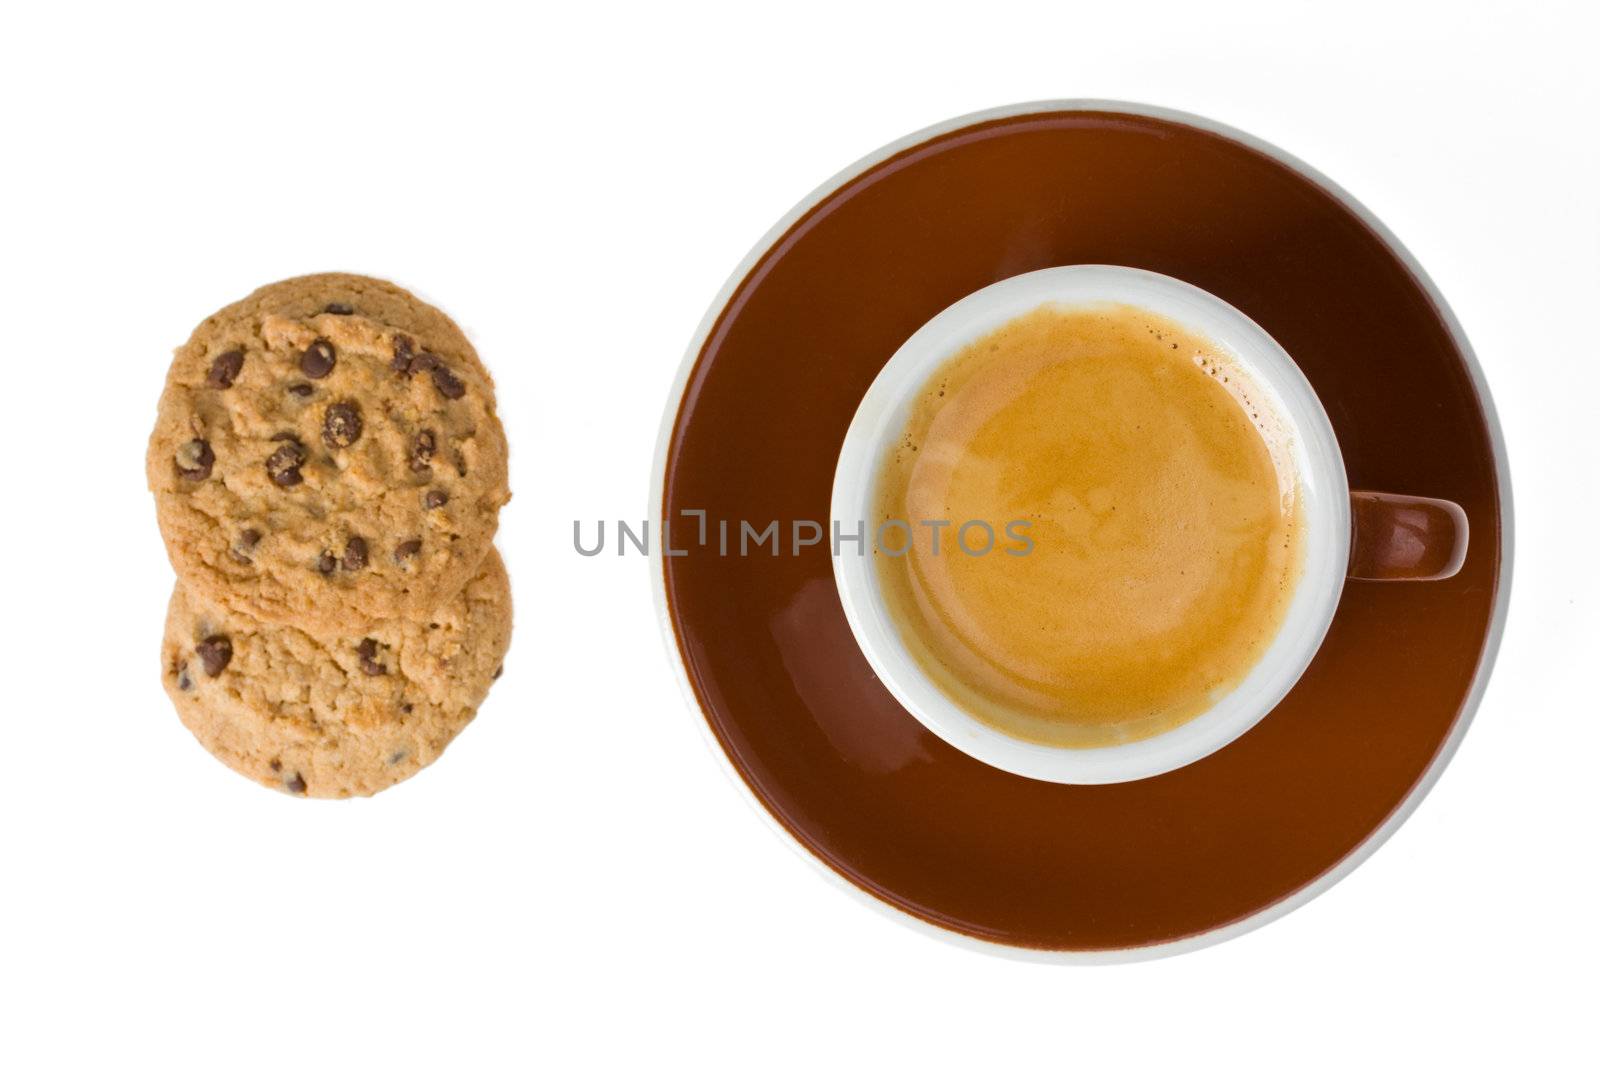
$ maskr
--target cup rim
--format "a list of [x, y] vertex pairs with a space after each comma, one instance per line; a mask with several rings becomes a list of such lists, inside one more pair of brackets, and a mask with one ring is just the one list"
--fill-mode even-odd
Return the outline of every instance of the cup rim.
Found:
[[861, 551], [836, 551], [831, 559], [835, 581], [853, 635], [875, 673], [906, 711], [948, 744], [997, 769], [1048, 782], [1081, 785], [1112, 784], [1160, 775], [1207, 757], [1243, 735], [1277, 706], [1310, 664], [1336, 612], [1347, 566], [1350, 540], [1349, 489], [1333, 426], [1314, 390], [1287, 352], [1258, 324], [1221, 298], [1179, 279], [1143, 269], [1098, 263], [1047, 268], [1003, 279], [958, 300], [928, 320], [889, 359], [861, 399], [840, 451], [832, 490], [831, 519], [841, 529], [874, 531], [875, 486], [885, 455], [931, 375], [960, 349], [1037, 307], [1129, 304], [1174, 320], [1216, 345], [1250, 378], [1260, 399], [1289, 427], [1289, 446], [1301, 491], [1306, 528], [1304, 564], [1288, 609], [1268, 648], [1248, 673], [1206, 710], [1178, 726], [1146, 738], [1098, 747], [1059, 747], [1013, 736], [972, 716], [927, 674], [907, 649], [882, 594], [872, 545], [857, 543]]
[[1437, 309], [1470, 378], [1482, 412], [1495, 464], [1500, 547], [1495, 597], [1479, 661], [1455, 720], [1429, 765], [1419, 773], [1406, 795], [1368, 836], [1321, 876], [1301, 885], [1270, 906], [1214, 928], [1154, 944], [1103, 950], [1046, 949], [993, 941], [943, 926], [898, 907], [849, 879], [812, 849], [776, 816], [742, 774], [714, 730], [690, 678], [669, 604], [661, 523], [651, 534], [656, 563], [650, 569], [651, 593], [662, 643], [685, 710], [712, 760], [761, 823], [820, 879], [878, 914], [934, 940], [991, 956], [1023, 962], [1076, 966], [1127, 963], [1179, 955], [1228, 941], [1273, 922], [1321, 895], [1370, 858], [1415, 811], [1445, 771], [1474, 720], [1493, 673], [1508, 616], [1515, 557], [1515, 512], [1508, 450], [1485, 373], [1460, 322], [1431, 277], [1390, 228], [1351, 193], [1305, 161], [1269, 141], [1222, 122], [1190, 112], [1134, 101], [1087, 97], [1028, 100], [960, 114], [902, 135], [848, 164], [795, 203], [756, 241], [727, 277], [686, 344], [662, 410], [649, 486], [650, 514], [665, 519], [667, 462], [680, 411], [703, 348], [736, 292], [768, 252], [811, 210], [871, 168], [939, 137], [974, 126], [1027, 116], [1077, 112], [1133, 114], [1223, 136], [1294, 170], [1354, 214], [1396, 256]]

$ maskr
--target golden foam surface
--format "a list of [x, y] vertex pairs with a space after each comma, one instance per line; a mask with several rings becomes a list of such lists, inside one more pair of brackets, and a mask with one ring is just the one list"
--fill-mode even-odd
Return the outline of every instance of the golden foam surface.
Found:
[[[1047, 304], [963, 349], [930, 378], [878, 474], [876, 518], [909, 522], [911, 542], [891, 531], [875, 561], [892, 617], [915, 658], [956, 703], [981, 720], [1014, 736], [1062, 747], [1089, 747], [1140, 740], [1198, 716], [1251, 671], [1276, 635], [1293, 594], [1304, 552], [1299, 494], [1285, 431], [1226, 352], [1167, 319], [1123, 304], [1064, 309]], [[989, 552], [971, 555], [958, 545], [961, 523], [986, 521], [996, 536]], [[987, 543], [982, 527], [971, 526], [963, 542], [976, 553]]]

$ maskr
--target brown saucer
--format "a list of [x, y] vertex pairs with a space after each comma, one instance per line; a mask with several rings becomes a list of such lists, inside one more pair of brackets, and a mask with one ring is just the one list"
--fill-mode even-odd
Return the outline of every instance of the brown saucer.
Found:
[[1125, 264], [1172, 275], [1215, 293], [1262, 324], [1294, 357], [1319, 393], [1339, 436], [1352, 486], [1454, 499], [1468, 511], [1472, 542], [1459, 576], [1431, 584], [1348, 583], [1327, 640], [1298, 686], [1258, 727], [1210, 758], [1157, 778], [1119, 785], [1064, 787], [992, 770], [942, 743], [902, 709], [873, 675], [848, 630], [825, 550], [727, 556], [692, 545], [694, 519], [675, 522], [671, 558], [658, 546], [657, 586], [690, 692], [726, 759], [777, 824], [838, 878], [903, 914], [994, 946], [1068, 953], [1063, 959], [1128, 958], [1198, 947], [1263, 923], [1308, 899], [1370, 854], [1419, 801], [1458, 743], [1485, 684], [1505, 613], [1510, 539], [1505, 458], [1481, 375], [1455, 320], [1409, 255], [1346, 193], [1274, 148], [1199, 118], [1125, 104], [1037, 104], [966, 118], [914, 136], [856, 164], [802, 204], [761, 243], [712, 308], [680, 374], [657, 462], [658, 520], [703, 508], [710, 522], [811, 519], [826, 525], [836, 454], [858, 402], [884, 362], [926, 320], [962, 296], [1012, 274], [1071, 263]]

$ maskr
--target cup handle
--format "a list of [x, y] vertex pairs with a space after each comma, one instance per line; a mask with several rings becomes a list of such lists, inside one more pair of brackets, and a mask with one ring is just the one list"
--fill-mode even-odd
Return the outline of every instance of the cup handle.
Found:
[[1465, 511], [1457, 504], [1443, 499], [1353, 490], [1350, 495], [1352, 536], [1348, 578], [1369, 581], [1430, 581], [1450, 578], [1459, 572], [1465, 559], [1468, 542], [1468, 523]]

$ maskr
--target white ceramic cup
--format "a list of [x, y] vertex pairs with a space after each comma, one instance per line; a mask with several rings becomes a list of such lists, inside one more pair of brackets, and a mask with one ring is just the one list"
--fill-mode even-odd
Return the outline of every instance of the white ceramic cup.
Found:
[[[926, 322], [889, 360], [866, 393], [847, 432], [834, 477], [831, 518], [844, 531], [867, 530], [865, 550], [834, 552], [835, 581], [852, 631], [875, 672], [908, 712], [943, 740], [978, 760], [1020, 775], [1057, 783], [1096, 784], [1130, 781], [1171, 771], [1211, 754], [1239, 737], [1266, 716], [1292, 688], [1312, 660], [1333, 618], [1351, 564], [1352, 530], [1351, 495], [1338, 442], [1320, 400], [1294, 361], [1264, 329], [1230, 304], [1185, 282], [1153, 272], [1119, 266], [1085, 265], [1046, 269], [1005, 279], [967, 296]], [[1305, 528], [1304, 568], [1280, 628], [1255, 668], [1207, 711], [1173, 729], [1141, 740], [1095, 748], [1058, 748], [1013, 737], [969, 715], [925, 674], [903, 642], [881, 592], [872, 546], [876, 481], [889, 445], [903, 430], [913, 403], [933, 373], [968, 344], [1046, 303], [1069, 307], [1104, 303], [1130, 304], [1173, 320], [1222, 349], [1251, 381], [1258, 404], [1265, 401], [1288, 431], [1289, 447], [1301, 490]], [[1453, 503], [1358, 493], [1369, 501], [1381, 497], [1381, 527], [1405, 533], [1404, 505], [1416, 505], [1421, 523], [1456, 527], [1439, 536], [1456, 539], [1446, 550], [1447, 564], [1409, 573], [1390, 560], [1387, 572], [1357, 576], [1380, 578], [1440, 578], [1458, 571], [1466, 544], [1465, 515]]]

